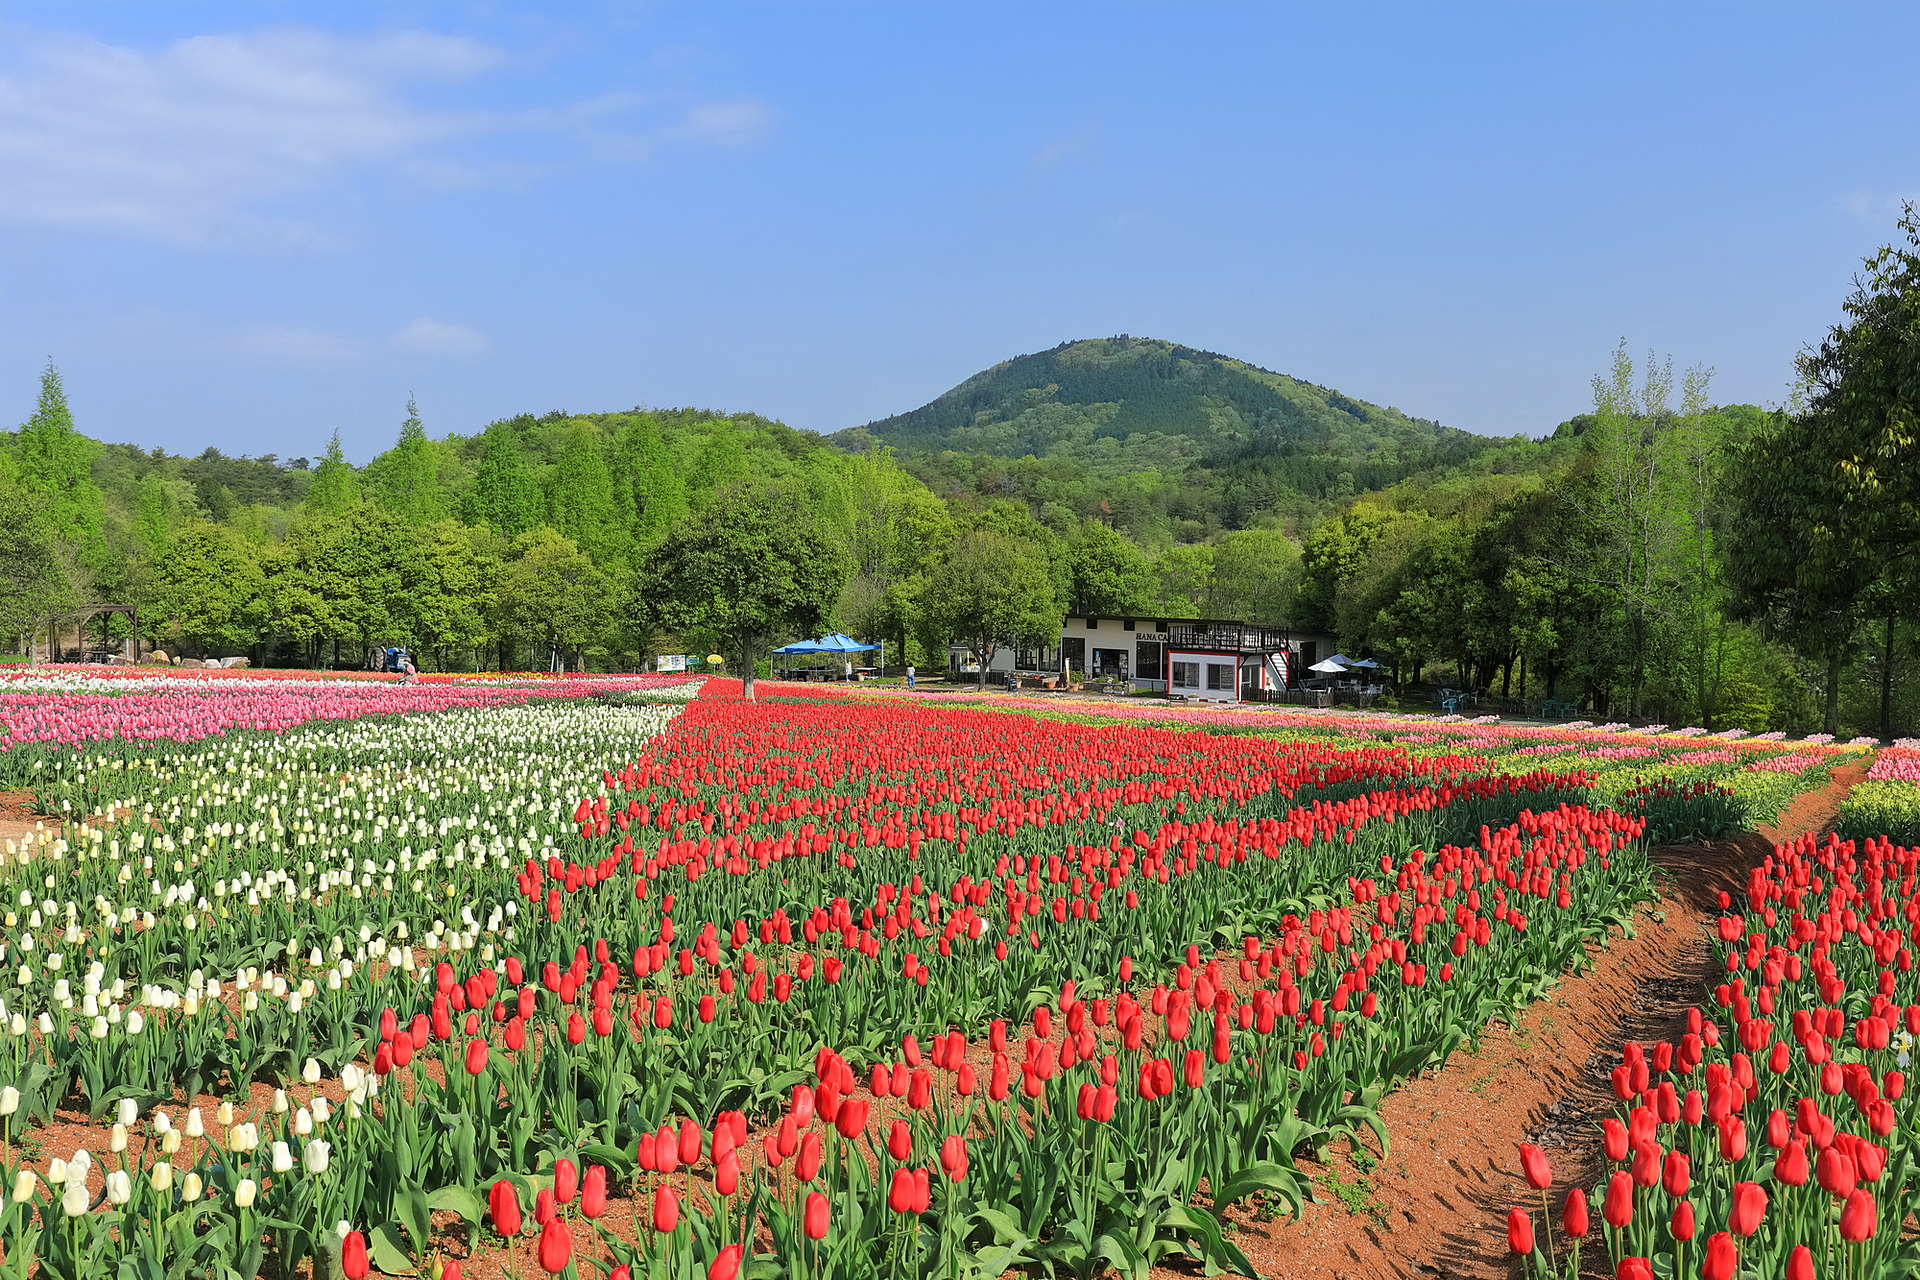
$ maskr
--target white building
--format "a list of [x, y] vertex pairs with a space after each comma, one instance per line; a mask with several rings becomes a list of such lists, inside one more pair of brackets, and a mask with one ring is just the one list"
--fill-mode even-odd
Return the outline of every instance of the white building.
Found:
[[[1000, 646], [988, 666], [988, 682], [1004, 680], [1007, 675], [1055, 677], [1070, 669], [1077, 678], [1121, 678], [1136, 688], [1201, 699], [1235, 701], [1296, 685], [1305, 669], [1335, 648], [1330, 637], [1232, 621], [1152, 618], [1072, 616], [1064, 617], [1058, 645], [1036, 647]], [[979, 666], [968, 645], [952, 645], [949, 650], [949, 669], [954, 678], [978, 677]]]

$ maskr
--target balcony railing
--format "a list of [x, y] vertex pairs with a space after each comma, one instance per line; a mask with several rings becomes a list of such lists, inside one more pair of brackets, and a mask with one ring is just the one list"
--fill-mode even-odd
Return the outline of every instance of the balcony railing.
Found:
[[1284, 629], [1228, 623], [1198, 621], [1169, 623], [1166, 639], [1167, 647], [1246, 653], [1279, 651], [1287, 647], [1288, 635]]

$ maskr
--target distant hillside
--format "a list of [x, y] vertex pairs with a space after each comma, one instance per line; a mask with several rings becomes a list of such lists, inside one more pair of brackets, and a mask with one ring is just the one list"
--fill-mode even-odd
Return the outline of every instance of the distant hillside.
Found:
[[1092, 491], [1150, 474], [1161, 493], [1159, 519], [1177, 521], [1183, 541], [1212, 528], [1240, 526], [1266, 512], [1291, 518], [1314, 506], [1394, 484], [1415, 473], [1466, 461], [1497, 442], [1218, 354], [1155, 339], [1124, 336], [1064, 343], [1046, 352], [1016, 357], [977, 374], [919, 409], [837, 433], [828, 442], [853, 451], [878, 442], [894, 446], [937, 491], [1045, 500], [992, 460], [1032, 460], [1046, 471], [1053, 497], [1089, 515], [1089, 502], [1112, 502]]

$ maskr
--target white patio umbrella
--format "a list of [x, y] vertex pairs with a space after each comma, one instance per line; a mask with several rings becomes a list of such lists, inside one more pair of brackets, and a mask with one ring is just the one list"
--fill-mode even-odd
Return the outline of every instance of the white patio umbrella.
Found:
[[1346, 669], [1345, 661], [1337, 656], [1312, 665], [1308, 670], [1324, 673], [1343, 673]]

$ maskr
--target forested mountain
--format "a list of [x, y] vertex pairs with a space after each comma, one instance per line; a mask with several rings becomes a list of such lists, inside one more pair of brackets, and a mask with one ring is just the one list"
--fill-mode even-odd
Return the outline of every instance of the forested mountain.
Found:
[[881, 442], [898, 449], [906, 466], [942, 496], [1009, 497], [1027, 502], [1056, 528], [1094, 517], [1153, 547], [1197, 541], [1220, 531], [1275, 521], [1296, 530], [1335, 504], [1426, 470], [1457, 465], [1500, 443], [1227, 357], [1161, 340], [1125, 336], [1068, 342], [1045, 352], [1016, 357], [975, 375], [919, 409], [837, 433], [828, 440], [853, 451]]

